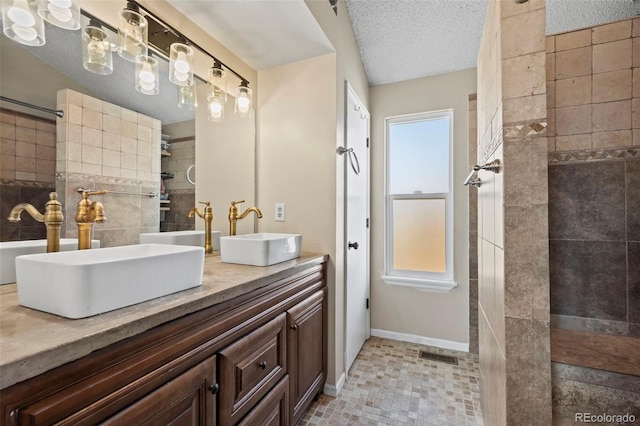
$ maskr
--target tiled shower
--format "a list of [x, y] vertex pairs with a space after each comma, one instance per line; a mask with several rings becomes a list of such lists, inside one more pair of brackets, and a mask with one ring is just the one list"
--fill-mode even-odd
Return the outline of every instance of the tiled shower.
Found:
[[547, 37], [547, 58], [548, 64], [547, 85], [549, 117], [555, 117], [555, 126], [549, 126], [549, 216], [551, 299], [552, 325], [561, 327], [640, 337], [640, 285], [638, 271], [640, 260], [640, 40], [640, 20], [635, 19]]

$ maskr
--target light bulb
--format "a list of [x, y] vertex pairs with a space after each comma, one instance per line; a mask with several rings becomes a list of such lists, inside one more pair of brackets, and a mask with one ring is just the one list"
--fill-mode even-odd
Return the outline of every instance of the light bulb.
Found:
[[247, 93], [241, 93], [237, 101], [238, 106], [238, 110], [243, 113], [244, 113], [248, 112], [249, 108], [250, 102], [246, 94]]
[[224, 111], [224, 107], [222, 103], [220, 98], [216, 97], [211, 97], [207, 100], [209, 101], [208, 108], [209, 111], [208, 118], [211, 121], [217, 122], [221, 122], [223, 118]]
[[174, 72], [174, 76], [177, 81], [183, 82], [188, 80], [189, 78], [189, 74], [184, 72], [181, 72], [176, 68]]
[[57, 7], [62, 8], [70, 8], [72, 4], [72, 1], [70, 0], [49, 0], [49, 3]]
[[152, 84], [152, 89], [155, 85], [155, 76], [153, 72], [149, 63], [144, 63], [138, 77], [142, 86], [144, 87], [144, 84]]
[[32, 27], [25, 27], [16, 23], [14, 23], [11, 27], [16, 35], [21, 39], [25, 41], [30, 42], [37, 38], [37, 31]]
[[51, 1], [48, 5], [48, 9], [54, 18], [61, 22], [69, 22], [72, 18], [72, 13], [70, 9], [58, 6]]
[[152, 91], [155, 87], [155, 81], [148, 82], [141, 79], [140, 83], [140, 87], [145, 90], [148, 91]]
[[126, 38], [130, 39], [133, 44], [137, 45], [143, 42], [143, 38], [142, 31], [139, 26], [139, 23], [135, 21], [129, 21], [129, 27], [128, 25], [124, 32]]
[[91, 37], [89, 42], [87, 45], [87, 50], [90, 58], [92, 62], [100, 62], [105, 57], [107, 49], [109, 49], [109, 42], [100, 40], [100, 39], [95, 37]]
[[[180, 50], [177, 54], [177, 58], [175, 62], [174, 67], [176, 71], [176, 79], [178, 73], [183, 74], [188, 74], [190, 70], [190, 68], [185, 52], [181, 51]], [[185, 80], [180, 80], [183, 81]]]
[[29, 4], [28, 6], [27, 0], [15, 0], [12, 7], [10, 7], [7, 13], [9, 17], [14, 23], [19, 25], [23, 27], [33, 27], [36, 22], [35, 18], [29, 9]]

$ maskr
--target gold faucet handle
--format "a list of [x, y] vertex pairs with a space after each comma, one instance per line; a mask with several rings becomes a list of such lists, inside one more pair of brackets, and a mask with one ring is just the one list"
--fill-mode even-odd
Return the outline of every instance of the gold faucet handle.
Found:
[[199, 201], [199, 202], [197, 203], [202, 204], [206, 206], [208, 207], [212, 204], [208, 201], [204, 202]]
[[245, 201], [246, 200], [242, 200], [238, 201], [232, 201], [231, 204], [233, 206], [236, 204], [244, 203]]
[[88, 196], [97, 195], [107, 194], [110, 192], [107, 190], [92, 190], [87, 188], [79, 187], [77, 190], [77, 192], [83, 195], [83, 198], [87, 198]]

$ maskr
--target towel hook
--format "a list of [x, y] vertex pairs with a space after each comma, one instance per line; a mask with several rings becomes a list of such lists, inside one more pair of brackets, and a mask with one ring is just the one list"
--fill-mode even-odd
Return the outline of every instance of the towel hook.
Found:
[[358, 159], [356, 154], [353, 149], [354, 148], [348, 148], [340, 147], [337, 149], [337, 153], [341, 155], [347, 153], [348, 153], [348, 158], [352, 169], [356, 175], [359, 175], [360, 171], [360, 167]]

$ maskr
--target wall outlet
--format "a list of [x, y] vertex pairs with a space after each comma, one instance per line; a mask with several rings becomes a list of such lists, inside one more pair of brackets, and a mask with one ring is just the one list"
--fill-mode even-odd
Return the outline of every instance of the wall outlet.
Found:
[[284, 203], [275, 203], [275, 221], [284, 222], [286, 218], [286, 204]]

